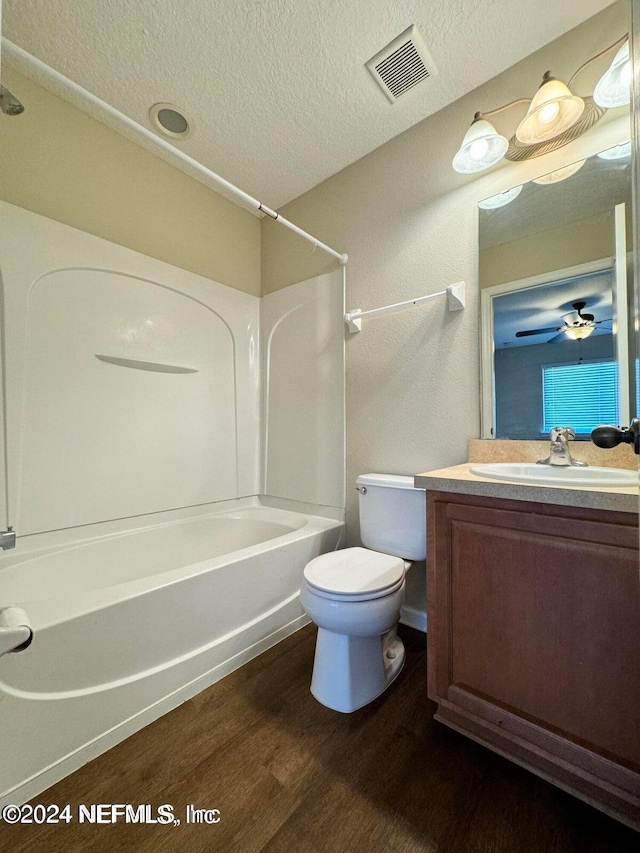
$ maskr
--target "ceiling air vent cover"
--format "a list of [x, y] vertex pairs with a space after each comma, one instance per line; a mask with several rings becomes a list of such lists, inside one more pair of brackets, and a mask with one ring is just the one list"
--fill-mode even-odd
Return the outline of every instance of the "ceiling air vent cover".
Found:
[[367, 68], [390, 101], [394, 102], [402, 95], [422, 81], [438, 73], [416, 26], [412, 25], [366, 63]]

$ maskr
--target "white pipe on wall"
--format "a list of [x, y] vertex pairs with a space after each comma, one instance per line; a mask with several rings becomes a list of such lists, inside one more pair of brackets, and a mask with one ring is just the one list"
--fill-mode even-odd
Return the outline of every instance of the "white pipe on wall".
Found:
[[251, 209], [260, 211], [337, 259], [342, 266], [346, 265], [348, 256], [333, 249], [217, 174], [137, 122], [127, 116], [7, 39], [2, 36], [2, 46], [3, 58], [7, 58], [15, 68], [38, 80], [55, 84], [55, 89], [61, 93], [72, 94], [72, 103], [80, 103], [90, 108], [90, 112], [108, 116], [115, 125], [128, 131], [127, 136], [135, 138], [143, 138], [169, 155], [169, 159], [183, 167], [186, 166], [189, 172], [197, 174], [204, 184], [216, 190], [221, 189]]

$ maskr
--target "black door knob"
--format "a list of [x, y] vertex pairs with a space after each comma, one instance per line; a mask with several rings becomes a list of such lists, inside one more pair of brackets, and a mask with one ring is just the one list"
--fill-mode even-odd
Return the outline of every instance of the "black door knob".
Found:
[[612, 425], [603, 425], [595, 428], [591, 433], [591, 440], [599, 447], [607, 449], [612, 448], [622, 443], [632, 444], [636, 454], [640, 455], [640, 419], [634, 418], [628, 428], [622, 428]]

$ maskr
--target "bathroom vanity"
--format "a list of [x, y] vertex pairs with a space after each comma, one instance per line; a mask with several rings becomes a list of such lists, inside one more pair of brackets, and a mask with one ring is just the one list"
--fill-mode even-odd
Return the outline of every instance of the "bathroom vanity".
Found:
[[428, 696], [438, 704], [437, 719], [639, 829], [640, 825], [640, 593], [638, 555], [638, 494], [635, 488], [572, 488], [492, 482], [470, 474], [469, 464], [417, 476], [415, 486], [427, 489]]

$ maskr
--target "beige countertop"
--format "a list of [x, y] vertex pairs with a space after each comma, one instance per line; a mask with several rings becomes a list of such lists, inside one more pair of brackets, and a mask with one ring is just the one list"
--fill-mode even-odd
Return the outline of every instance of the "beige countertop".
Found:
[[[492, 439], [470, 439], [468, 443], [468, 458], [470, 462], [534, 462], [548, 456], [550, 444], [548, 439], [535, 441]], [[576, 460], [584, 462], [591, 466], [612, 467], [637, 470], [638, 460], [628, 445], [620, 445], [611, 449], [603, 450], [589, 441], [571, 441], [569, 446], [571, 454]]]
[[522, 483], [492, 480], [470, 473], [471, 462], [420, 474], [415, 477], [415, 484], [417, 488], [500, 498], [597, 509], [638, 513], [639, 505], [638, 488], [618, 487], [556, 486], [546, 484]]

